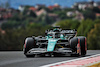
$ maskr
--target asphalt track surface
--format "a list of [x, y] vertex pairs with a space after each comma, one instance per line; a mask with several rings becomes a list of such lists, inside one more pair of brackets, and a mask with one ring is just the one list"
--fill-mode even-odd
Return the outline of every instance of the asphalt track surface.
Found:
[[[81, 58], [79, 57], [73, 57], [69, 56], [63, 57], [40, 57], [38, 56], [34, 58], [26, 58], [23, 53], [22, 51], [3, 51], [1, 52], [0, 53], [0, 67], [38, 67], [49, 64], [58, 62], [70, 60], [78, 58]], [[90, 55], [100, 54], [100, 50], [88, 50], [87, 53], [86, 57], [87, 56], [92, 56]]]

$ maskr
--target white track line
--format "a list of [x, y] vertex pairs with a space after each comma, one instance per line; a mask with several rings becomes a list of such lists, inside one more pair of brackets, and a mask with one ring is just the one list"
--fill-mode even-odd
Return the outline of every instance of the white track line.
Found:
[[86, 57], [76, 59], [65, 61], [63, 61], [51, 64], [40, 66], [41, 67], [48, 67], [60, 64], [70, 62], [74, 61], [81, 60], [94, 57], [99, 56], [100, 56], [100, 54], [95, 54], [97, 55], [94, 55]]

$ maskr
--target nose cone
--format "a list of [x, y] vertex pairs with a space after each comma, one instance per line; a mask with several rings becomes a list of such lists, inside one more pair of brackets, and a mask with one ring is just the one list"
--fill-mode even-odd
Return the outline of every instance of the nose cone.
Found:
[[53, 51], [55, 47], [57, 40], [53, 39], [49, 39], [48, 42], [47, 51]]

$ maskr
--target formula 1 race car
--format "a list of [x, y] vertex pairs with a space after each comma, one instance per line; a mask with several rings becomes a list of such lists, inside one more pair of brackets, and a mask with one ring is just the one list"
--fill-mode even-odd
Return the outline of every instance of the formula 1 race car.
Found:
[[45, 33], [46, 36], [44, 37], [40, 36], [36, 37], [34, 36], [26, 38], [25, 43], [23, 49], [24, 53], [26, 57], [30, 57], [32, 56], [34, 57], [36, 55], [46, 56], [50, 55], [48, 56], [54, 55], [52, 56], [65, 55], [69, 55], [67, 54], [73, 55], [77, 55], [79, 56], [86, 55], [87, 47], [86, 41], [86, 37], [82, 36], [75, 36], [77, 35], [77, 31], [74, 29], [75, 30], [67, 29], [62, 29], [59, 27], [55, 27], [54, 29], [46, 30]]

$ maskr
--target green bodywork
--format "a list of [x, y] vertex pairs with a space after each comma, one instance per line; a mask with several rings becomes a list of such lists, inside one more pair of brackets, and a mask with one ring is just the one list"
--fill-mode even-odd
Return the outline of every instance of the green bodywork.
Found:
[[[60, 38], [52, 38], [52, 36], [46, 36], [48, 41], [47, 51], [53, 51], [57, 42], [59, 39]], [[61, 34], [60, 39], [65, 39], [63, 35], [62, 36]]]
[[58, 40], [59, 39], [48, 39], [48, 42], [47, 51], [53, 51], [55, 47], [56, 43]]
[[[64, 35], [62, 34], [60, 34], [58, 38], [55, 37], [56, 33], [55, 35], [56, 31], [55, 33], [48, 33], [46, 37], [47, 41], [48, 39], [47, 51], [51, 51], [50, 52], [54, 51], [55, 46], [58, 40], [61, 39], [65, 39]], [[53, 28], [53, 31], [58, 30], [56, 27], [54, 30]]]

